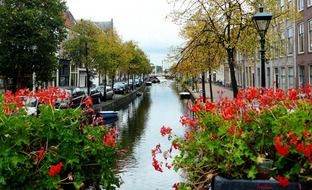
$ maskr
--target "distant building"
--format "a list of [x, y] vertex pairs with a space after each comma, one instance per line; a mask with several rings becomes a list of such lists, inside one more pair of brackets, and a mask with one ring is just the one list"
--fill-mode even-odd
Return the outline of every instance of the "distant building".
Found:
[[[79, 77], [78, 72], [79, 69], [77, 65], [73, 63], [71, 59], [65, 55], [64, 50], [61, 44], [61, 47], [58, 53], [59, 63], [59, 68], [56, 72], [55, 80], [52, 81], [52, 85], [55, 86], [78, 86]], [[72, 31], [71, 32], [72, 25], [73, 27], [77, 23], [75, 19], [69, 10], [66, 10], [64, 14], [65, 23], [66, 29], [68, 33], [67, 37], [68, 39], [71, 35]]]
[[[109, 20], [111, 21], [106, 21], [94, 22], [92, 22], [102, 30], [105, 31], [109, 30], [114, 31], [114, 26], [113, 19]], [[106, 76], [96, 74], [92, 80], [91, 79], [92, 84], [96, 86], [101, 85], [105, 84], [104, 83], [104, 77]], [[84, 73], [86, 76], [86, 73], [84, 69]], [[82, 69], [81, 72], [83, 72]], [[107, 78], [108, 80], [108, 77]]]

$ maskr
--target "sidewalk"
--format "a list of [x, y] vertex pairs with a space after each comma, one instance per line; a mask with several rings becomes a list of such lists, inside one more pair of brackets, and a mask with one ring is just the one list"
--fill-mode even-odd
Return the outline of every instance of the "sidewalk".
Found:
[[[213, 98], [214, 101], [220, 99], [220, 97], [226, 97], [230, 99], [234, 98], [233, 97], [233, 91], [229, 88], [228, 88], [214, 84], [212, 84]], [[197, 97], [202, 96], [202, 85], [200, 84], [198, 84], [198, 89], [200, 90], [196, 91], [195, 89], [193, 92], [191, 88], [189, 88], [191, 93], [193, 94], [194, 98], [199, 98]], [[208, 99], [210, 99], [210, 90], [209, 83], [205, 83], [205, 87], [206, 97]]]

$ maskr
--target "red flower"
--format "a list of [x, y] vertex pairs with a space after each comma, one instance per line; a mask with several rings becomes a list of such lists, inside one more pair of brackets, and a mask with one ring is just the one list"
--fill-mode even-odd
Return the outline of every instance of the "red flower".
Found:
[[226, 107], [228, 108], [224, 108], [222, 113], [222, 117], [226, 120], [232, 120], [234, 117], [235, 112], [233, 108], [231, 107]]
[[303, 152], [305, 148], [303, 143], [300, 143], [296, 145], [296, 150], [300, 153], [302, 153]]
[[281, 135], [277, 136], [274, 140], [274, 144], [276, 149], [279, 155], [280, 154], [282, 156], [286, 156], [289, 152], [288, 146], [283, 144], [282, 143], [281, 141], [283, 137], [283, 135]]
[[45, 147], [41, 147], [41, 149], [38, 153], [35, 159], [35, 160], [37, 164], [39, 160], [40, 161], [43, 156], [45, 152]]
[[179, 183], [174, 183], [174, 185], [172, 187], [173, 189], [178, 190], [179, 186]]
[[114, 132], [110, 131], [110, 132], [105, 133], [103, 138], [102, 140], [102, 144], [108, 146], [112, 147], [113, 148], [114, 148], [116, 144], [116, 140]]
[[162, 126], [160, 132], [162, 136], [169, 135], [171, 135], [172, 129], [169, 127]]
[[165, 166], [170, 170], [172, 166], [170, 164], [166, 163]]
[[275, 145], [275, 147], [278, 153], [282, 156], [286, 156], [289, 152], [288, 146], [282, 145]]
[[229, 133], [234, 136], [236, 133], [237, 135], [237, 137], [240, 138], [242, 134], [242, 128], [239, 127], [238, 129], [235, 125], [231, 125], [229, 129]]
[[64, 165], [62, 164], [64, 163], [60, 162], [56, 165], [54, 165], [50, 166], [49, 175], [52, 177], [59, 173], [60, 173], [61, 169], [61, 167]]
[[152, 164], [155, 170], [160, 172], [164, 172], [163, 171], [160, 164], [159, 163], [154, 157], [153, 160]]
[[174, 142], [172, 142], [172, 145], [174, 149], [178, 149], [179, 148], [179, 144], [178, 144]]
[[87, 107], [91, 107], [93, 104], [91, 96], [86, 96], [82, 104], [86, 106]]
[[189, 110], [192, 112], [196, 112], [194, 113], [201, 111], [202, 111], [202, 109], [200, 105], [198, 104], [193, 104], [192, 108]]
[[289, 185], [289, 181], [288, 178], [278, 175], [276, 178], [280, 185], [280, 186], [285, 187], [287, 187]]

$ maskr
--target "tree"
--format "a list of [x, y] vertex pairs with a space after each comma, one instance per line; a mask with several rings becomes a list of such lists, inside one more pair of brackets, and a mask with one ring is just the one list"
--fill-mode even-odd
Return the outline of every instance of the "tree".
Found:
[[90, 21], [85, 20], [81, 20], [80, 22], [72, 27], [72, 34], [69, 39], [64, 42], [64, 48], [65, 52], [73, 61], [73, 63], [77, 64], [81, 64], [83, 63], [86, 69], [87, 81], [87, 85], [88, 95], [90, 95], [90, 90], [91, 82], [90, 84], [91, 71], [96, 68], [96, 59], [98, 55], [96, 50], [97, 48], [98, 42], [97, 44], [98, 35], [100, 35], [101, 31], [98, 27], [97, 27]]
[[117, 33], [113, 30], [109, 29], [109, 30], [102, 31], [97, 37], [97, 46], [95, 49], [96, 53], [95, 54], [95, 67], [99, 75], [104, 75], [104, 99], [106, 99], [106, 94], [107, 76], [110, 72], [114, 73], [116, 72], [115, 68], [117, 69], [119, 65], [119, 63], [123, 63], [123, 61], [119, 61], [120, 57], [124, 54], [123, 53], [121, 46], [121, 42], [120, 38]]
[[35, 73], [37, 82], [38, 81], [46, 82], [52, 80], [52, 74], [56, 69], [58, 65], [56, 55], [60, 42], [65, 38], [65, 31], [63, 14], [65, 10], [65, 2], [61, 0], [48, 0], [44, 1], [40, 0], [4, 0], [0, 5], [0, 74], [4, 77], [6, 85], [8, 83], [8, 79], [12, 79], [12, 84], [11, 89], [16, 92], [16, 88], [31, 87], [32, 74]]
[[[238, 90], [235, 74], [235, 67], [234, 52], [240, 50], [244, 50], [253, 54], [258, 46], [259, 42], [255, 44], [254, 39], [259, 38], [252, 21], [252, 17], [259, 4], [264, 3], [263, 1], [249, 0], [240, 1], [236, 0], [193, 0], [189, 1], [181, 0], [173, 0], [172, 2], [178, 8], [173, 11], [172, 17], [174, 22], [181, 24], [182, 26], [186, 26], [190, 22], [197, 22], [202, 24], [195, 25], [195, 27], [199, 27], [196, 34], [191, 42], [192, 43], [199, 43], [196, 39], [202, 36], [213, 36], [216, 43], [220, 44], [227, 53], [228, 64], [230, 69], [231, 81], [234, 97], [236, 97]], [[278, 23], [294, 12], [294, 5], [289, 2], [285, 5], [289, 8], [282, 10], [278, 4], [279, 2], [275, 0], [270, 0], [265, 3], [269, 11], [274, 14], [273, 22]], [[253, 41], [249, 40], [253, 39]]]

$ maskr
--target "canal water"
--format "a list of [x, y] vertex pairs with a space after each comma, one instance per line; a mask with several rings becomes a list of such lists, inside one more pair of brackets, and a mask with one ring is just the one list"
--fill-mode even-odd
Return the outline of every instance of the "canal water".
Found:
[[147, 86], [143, 95], [138, 97], [125, 108], [120, 110], [119, 111], [119, 118], [117, 125], [119, 132], [119, 142], [122, 148], [126, 150], [125, 155], [120, 158], [117, 165], [117, 169], [122, 181], [122, 183], [119, 189], [124, 190], [167, 190], [172, 189], [172, 185], [177, 182], [183, 180], [178, 173], [173, 170], [168, 170], [164, 165], [163, 168], [164, 172], [162, 173], [155, 171], [152, 165], [152, 159], [151, 150], [158, 144], [160, 144], [162, 149], [169, 149], [171, 143], [166, 137], [162, 137], [160, 133], [160, 129], [163, 125], [171, 127], [176, 135], [183, 136], [185, 128], [179, 122], [181, 116], [187, 113], [187, 110], [185, 104], [185, 100], [180, 100], [176, 84], [172, 81], [163, 79], [160, 83], [154, 84], [151, 86]]

